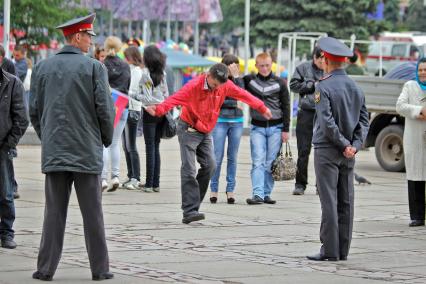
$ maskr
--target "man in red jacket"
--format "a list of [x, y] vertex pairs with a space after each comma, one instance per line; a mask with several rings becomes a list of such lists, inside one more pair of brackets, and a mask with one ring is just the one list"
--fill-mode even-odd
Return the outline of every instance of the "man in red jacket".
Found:
[[[162, 116], [175, 106], [182, 105], [182, 110], [177, 128], [177, 132], [180, 145], [181, 158], [182, 162], [181, 171], [181, 186], [183, 217], [182, 222], [186, 224], [191, 222], [205, 219], [205, 215], [199, 212], [199, 208], [202, 201], [207, 190], [210, 179], [216, 167], [213, 151], [211, 132], [216, 124], [222, 104], [227, 96], [234, 98], [248, 104], [252, 108], [260, 113], [268, 120], [272, 117], [271, 111], [265, 106], [263, 102], [246, 91], [240, 88], [230, 81], [228, 81], [228, 67], [221, 62], [212, 66], [208, 73], [202, 75], [188, 83], [172, 96], [168, 97], [162, 104], [147, 107], [146, 111], [152, 115]], [[200, 165], [200, 169], [196, 172], [195, 158]]]

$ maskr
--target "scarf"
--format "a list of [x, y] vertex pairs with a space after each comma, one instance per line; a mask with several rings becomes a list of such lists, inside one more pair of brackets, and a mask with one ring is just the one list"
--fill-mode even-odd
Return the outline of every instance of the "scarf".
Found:
[[416, 68], [416, 80], [420, 87], [423, 91], [426, 91], [426, 81], [421, 82], [419, 79], [418, 72], [418, 70], [420, 63], [426, 63], [425, 61], [421, 62], [421, 59], [423, 59], [422, 57], [418, 62]]

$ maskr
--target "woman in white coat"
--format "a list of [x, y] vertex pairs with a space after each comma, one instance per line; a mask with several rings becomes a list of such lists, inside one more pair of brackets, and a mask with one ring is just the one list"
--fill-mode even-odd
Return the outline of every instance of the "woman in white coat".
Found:
[[425, 225], [425, 191], [426, 169], [426, 58], [423, 58], [418, 61], [417, 67], [416, 80], [406, 82], [396, 104], [396, 109], [399, 114], [405, 117], [405, 127], [403, 140], [406, 170], [406, 177], [408, 181], [408, 191], [410, 218], [411, 220], [409, 224], [410, 227]]

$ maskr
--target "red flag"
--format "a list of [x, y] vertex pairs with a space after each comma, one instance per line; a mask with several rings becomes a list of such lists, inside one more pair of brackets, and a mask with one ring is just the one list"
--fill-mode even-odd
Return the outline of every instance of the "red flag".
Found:
[[115, 110], [115, 114], [114, 127], [115, 127], [120, 119], [123, 112], [127, 105], [128, 105], [129, 97], [123, 93], [119, 92], [118, 90], [112, 89], [112, 93], [111, 94], [114, 102]]

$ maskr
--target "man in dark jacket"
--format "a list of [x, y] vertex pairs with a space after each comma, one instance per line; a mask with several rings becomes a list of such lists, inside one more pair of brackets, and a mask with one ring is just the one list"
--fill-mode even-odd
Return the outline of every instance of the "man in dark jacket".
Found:
[[[13, 75], [17, 75], [14, 63], [9, 59], [5, 57], [5, 51], [2, 45], [0, 45], [0, 64], [2, 69], [8, 73], [12, 74]], [[13, 161], [11, 164], [12, 184], [14, 191], [14, 195], [13, 193], [14, 199], [15, 199], [19, 198], [17, 182], [16, 183], [13, 165]]]
[[0, 215], [1, 219], [0, 226], [1, 247], [12, 249], [16, 247], [14, 240], [14, 231], [12, 228], [15, 217], [15, 210], [13, 197], [14, 189], [14, 174], [12, 160], [16, 155], [16, 147], [20, 138], [23, 136], [28, 126], [28, 121], [26, 117], [26, 113], [23, 100], [23, 86], [19, 79], [13, 75], [6, 72], [0, 68], [0, 161]]
[[102, 63], [83, 54], [87, 53], [92, 42], [94, 14], [70, 21], [58, 27], [62, 30], [67, 42], [66, 46], [54, 56], [42, 61], [36, 65], [32, 73], [31, 84], [30, 117], [35, 130], [41, 140], [42, 148], [42, 172], [46, 174], [45, 181], [46, 204], [43, 229], [37, 264], [37, 270], [33, 275], [33, 279], [51, 280], [56, 270], [62, 251], [68, 204], [73, 183], [76, 192], [83, 218], [85, 238], [93, 280], [113, 279], [113, 274], [109, 272], [109, 262], [105, 234], [101, 198], [101, 173], [103, 165], [103, 144], [106, 148], [111, 144], [113, 132], [114, 109], [107, 79], [107, 72]]
[[244, 80], [245, 88], [252, 94], [263, 101], [272, 113], [272, 119], [267, 120], [254, 110], [250, 109], [251, 121], [251, 131], [250, 135], [252, 166], [251, 174], [252, 186], [252, 197], [247, 199], [246, 202], [251, 205], [264, 203], [275, 204], [275, 200], [271, 199], [271, 194], [273, 189], [274, 183], [271, 172], [271, 166], [279, 151], [283, 142], [287, 142], [289, 138], [290, 110], [289, 99], [289, 92], [283, 80], [272, 73], [272, 59], [270, 55], [266, 53], [262, 53], [256, 56], [256, 66], [259, 72], [255, 75], [245, 75]]
[[323, 75], [322, 65], [323, 61], [321, 50], [317, 47], [315, 47], [312, 56], [312, 60], [303, 63], [296, 67], [296, 69], [290, 81], [290, 87], [291, 91], [299, 94], [299, 104], [297, 116], [296, 133], [298, 154], [296, 178], [295, 188], [292, 195], [303, 195], [308, 181], [308, 168], [309, 156], [311, 151], [313, 131], [313, 124], [315, 112], [315, 106], [314, 97], [315, 85]]
[[0, 47], [0, 60], [1, 68], [5, 71], [13, 75], [16, 75], [16, 71], [14, 63], [9, 59], [5, 57], [5, 51], [3, 46], [1, 44]]

